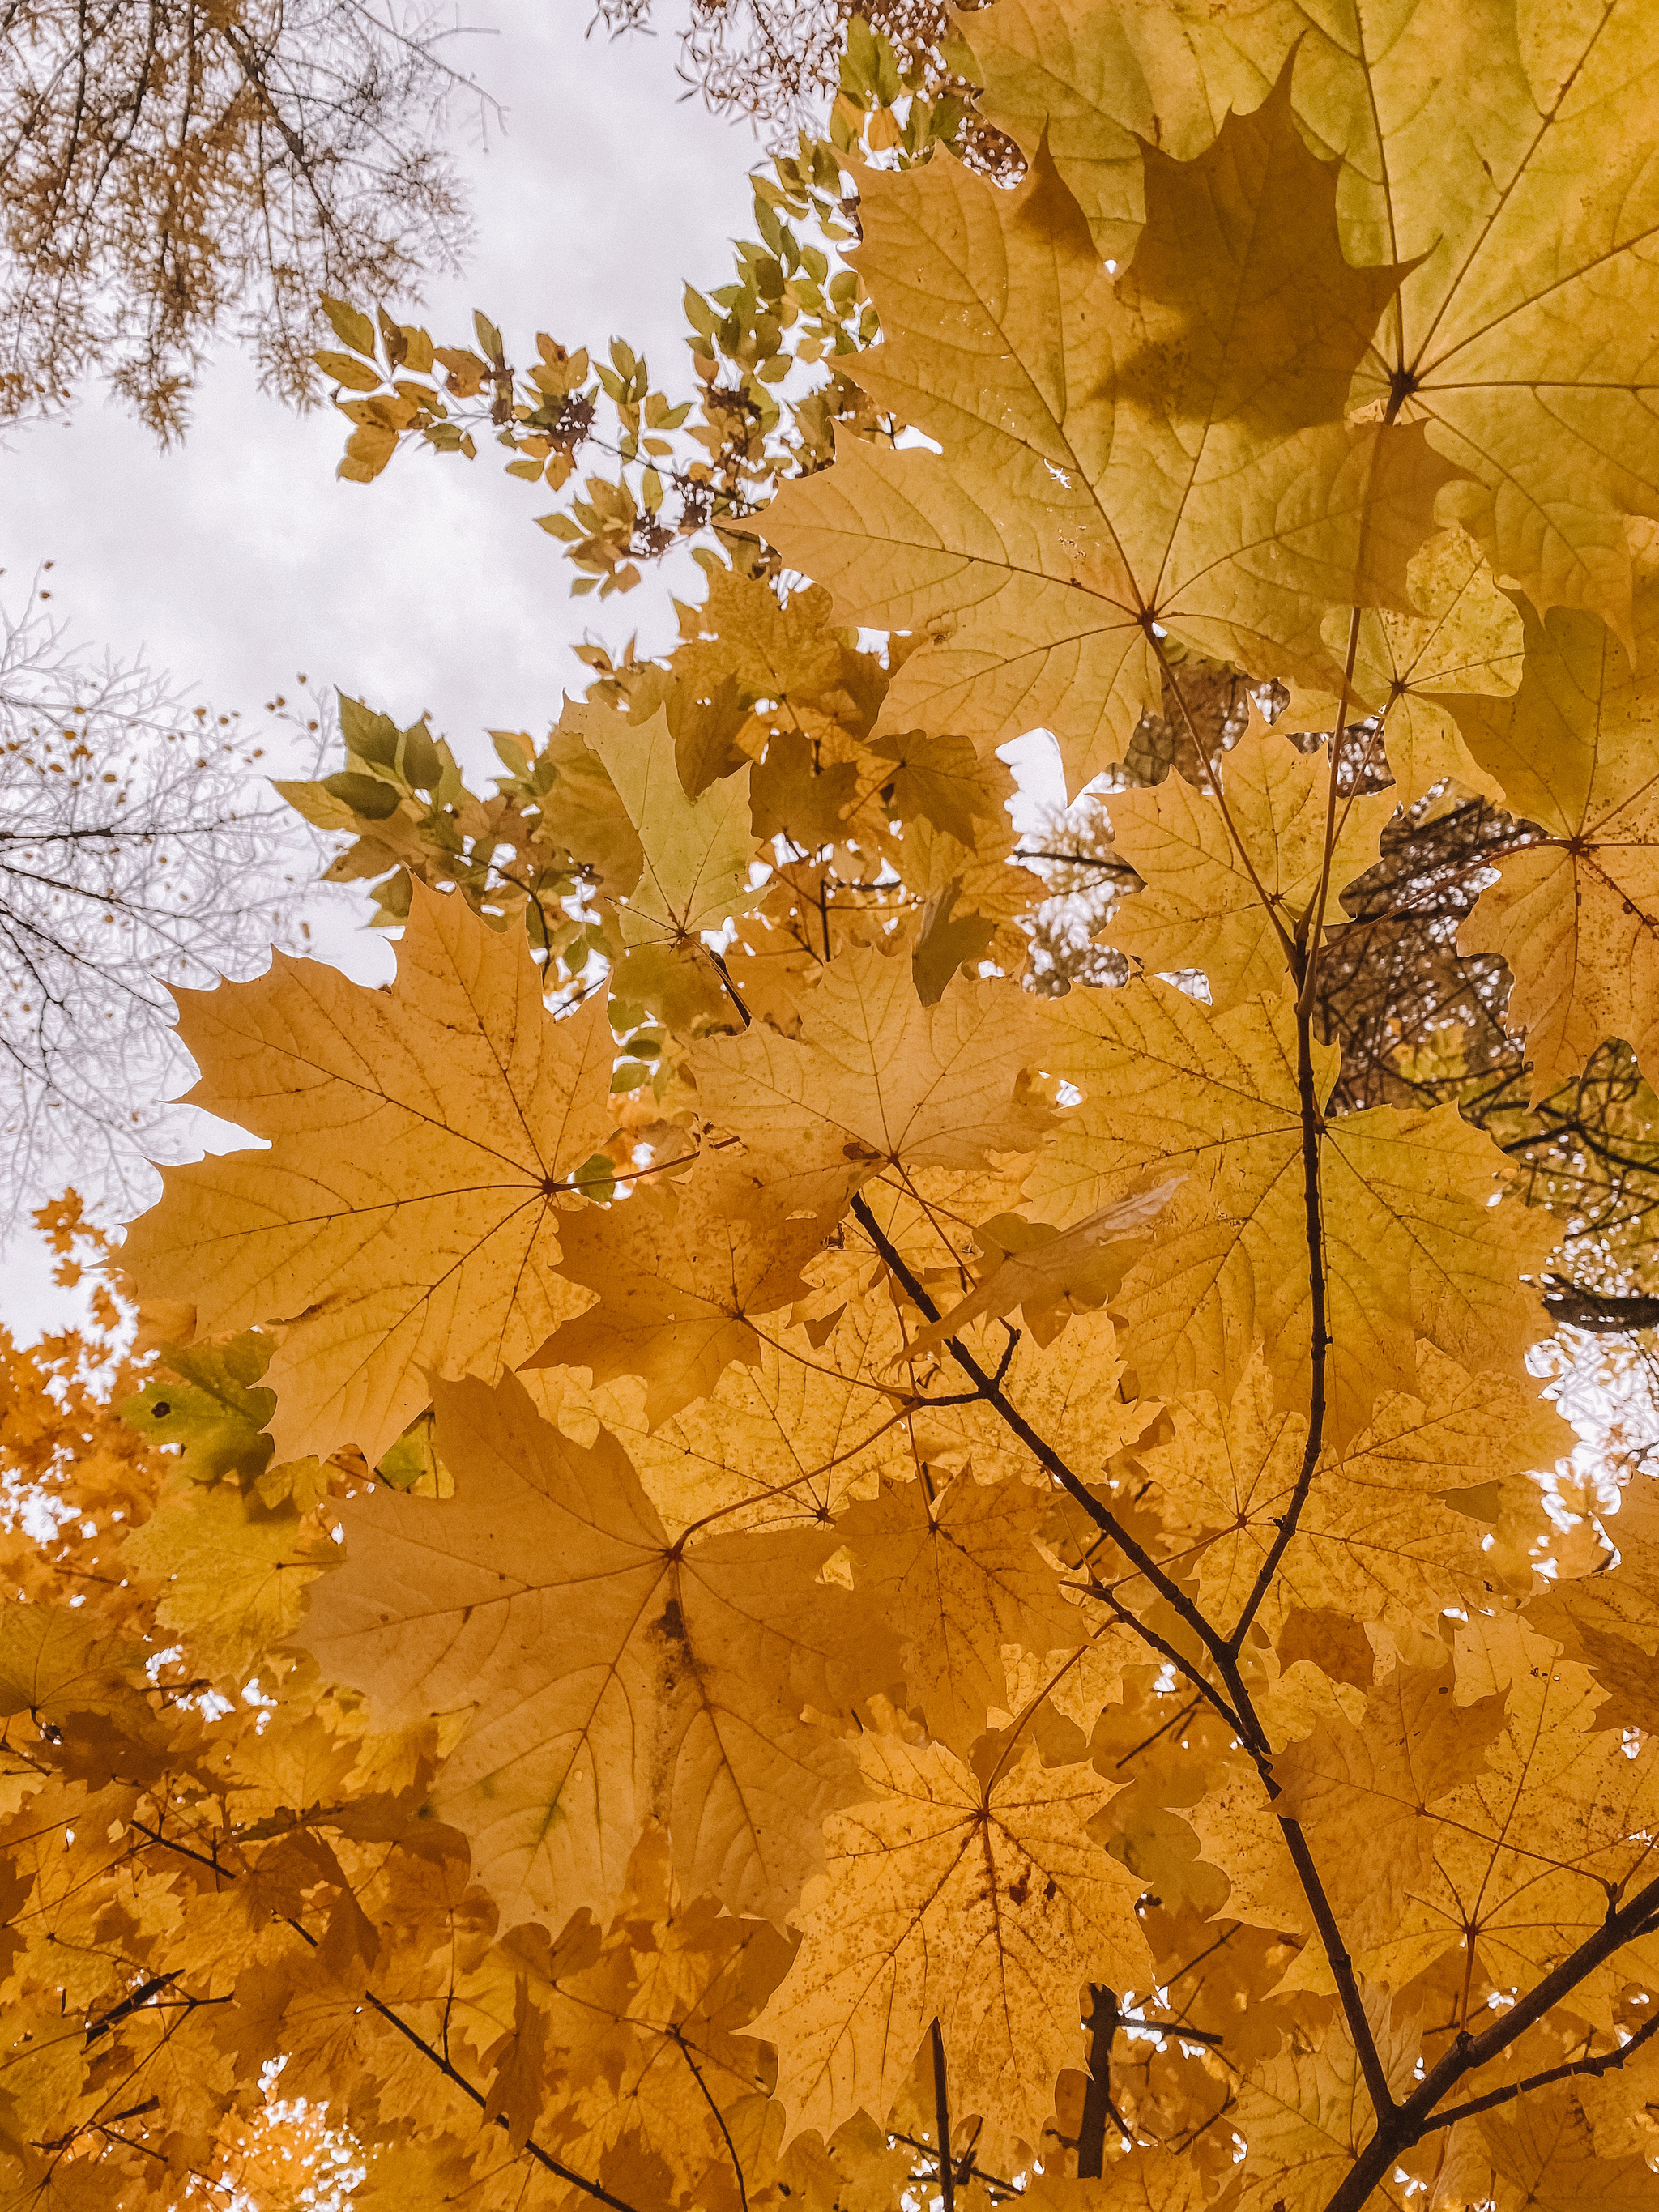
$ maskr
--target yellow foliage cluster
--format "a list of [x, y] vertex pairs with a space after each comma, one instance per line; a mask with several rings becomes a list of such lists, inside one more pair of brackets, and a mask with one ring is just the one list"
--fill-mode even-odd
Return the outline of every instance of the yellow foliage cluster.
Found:
[[[302, 961], [181, 1003], [201, 1103], [259, 1142], [178, 1170], [118, 1253], [157, 1350], [123, 1414], [16, 1381], [7, 1446], [26, 1486], [42, 1424], [108, 1510], [17, 1565], [0, 1626], [8, 1954], [0, 2139], [16, 2205], [143, 2204], [222, 2171], [260, 2108], [262, 2068], [356, 2148], [359, 2204], [890, 2212], [911, 2191], [1068, 2212], [1648, 2206], [1659, 2026], [1659, 1508], [1557, 1473], [1574, 1440], [1531, 1370], [1555, 1227], [1457, 1106], [1335, 1110], [1320, 971], [1395, 812], [1439, 788], [1494, 796], [1525, 823], [1465, 933], [1505, 959], [1541, 1091], [1617, 1038], [1653, 1070], [1659, 971], [1659, 434], [1653, 410], [1654, 25], [1643, 5], [1357, 0], [1316, 22], [1287, 0], [1004, 0], [970, 20], [988, 116], [1026, 155], [1012, 188], [939, 155], [866, 180], [856, 266], [882, 332], [847, 368], [906, 441], [843, 434], [834, 462], [786, 484], [760, 524], [800, 587], [720, 567], [663, 665], [605, 660], [544, 748], [505, 734], [497, 797], [474, 799], [430, 736], [352, 708], [348, 770], [293, 793], [402, 927], [394, 984], [374, 992]], [[1133, 889], [1106, 925], [1128, 980], [1042, 995], [1021, 973], [1042, 881], [1020, 865], [1000, 744], [1047, 726], [1076, 792], [1165, 711], [1188, 718], [1188, 769], [1108, 802]], [[1207, 742], [1194, 689], [1223, 665], [1252, 692], [1249, 721]]]

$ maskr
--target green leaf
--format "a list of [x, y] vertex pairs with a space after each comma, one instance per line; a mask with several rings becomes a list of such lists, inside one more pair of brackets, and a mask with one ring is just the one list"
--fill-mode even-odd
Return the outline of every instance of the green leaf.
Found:
[[324, 312], [339, 339], [355, 353], [373, 359], [376, 349], [376, 336], [374, 325], [368, 317], [341, 300], [324, 295], [320, 301]]
[[325, 778], [323, 788], [331, 796], [340, 799], [359, 814], [371, 820], [386, 820], [397, 811], [401, 797], [394, 787], [363, 772], [343, 771]]
[[231, 1474], [249, 1480], [261, 1475], [273, 1456], [273, 1439], [263, 1431], [276, 1407], [275, 1393], [257, 1385], [269, 1362], [272, 1345], [258, 1332], [246, 1331], [225, 1343], [164, 1348], [161, 1356], [171, 1375], [155, 1378], [118, 1408], [121, 1419], [154, 1443], [182, 1447], [181, 1471], [193, 1481], [211, 1484]]
[[341, 733], [349, 752], [377, 766], [393, 769], [397, 762], [398, 731], [390, 718], [368, 708], [361, 702], [339, 693], [337, 696]]

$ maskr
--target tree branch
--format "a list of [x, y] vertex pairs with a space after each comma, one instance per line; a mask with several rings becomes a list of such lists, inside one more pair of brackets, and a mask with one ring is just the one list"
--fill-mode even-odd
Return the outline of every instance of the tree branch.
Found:
[[1547, 1278], [1551, 1291], [1543, 1300], [1545, 1310], [1556, 1321], [1595, 1334], [1620, 1334], [1659, 1327], [1659, 1295], [1611, 1295], [1590, 1290], [1553, 1276]]
[[678, 2023], [670, 2025], [666, 2032], [680, 2051], [716, 2123], [726, 2145], [736, 2179], [742, 2212], [749, 2212], [745, 2180], [740, 2160], [723, 2114], [702, 2076]]
[[1534, 1989], [1478, 2036], [1462, 2033], [1409, 2097], [1394, 2110], [1326, 2203], [1322, 2212], [1359, 2212], [1398, 2155], [1427, 2132], [1435, 2106], [1464, 2077], [1494, 2060], [1517, 2038], [1574, 1990], [1585, 1975], [1613, 1955], [1623, 1943], [1641, 1934], [1659, 1913], [1659, 1878], [1655, 1878], [1625, 1906], [1608, 1912], [1602, 1926], [1559, 1963]]
[[[1118, 1547], [1219, 1662], [1227, 1656], [1224, 1645], [1181, 1589], [1088, 1489], [1056, 1450], [1024, 1419], [997, 1382], [954, 1335], [945, 1340], [952, 1357], [975, 1385], [975, 1395], [988, 1402], [1044, 1468]], [[851, 1210], [888, 1267], [928, 1321], [939, 1321], [939, 1310], [877, 1220], [861, 1193], [852, 1199]], [[1157, 1639], [1161, 1655], [1170, 1658], [1238, 1733], [1249, 1734], [1209, 1682], [1184, 1658]], [[1152, 1643], [1155, 1640], [1125, 1608], [1118, 1608], [1123, 1617]]]
[[1078, 2179], [1100, 2178], [1103, 2172], [1105, 2125], [1109, 2117], [1125, 2139], [1130, 2134], [1113, 2101], [1110, 2092], [1110, 2054], [1113, 2039], [1121, 2015], [1115, 1992], [1101, 1985], [1091, 1984], [1088, 2074], [1077, 2146]]
[[1564, 2079], [1579, 2075], [1595, 2077], [1619, 2068], [1659, 2031], [1659, 2013], [1656, 2014], [1623, 2045], [1600, 2056], [1565, 2063], [1432, 2116], [1425, 2124], [1423, 2133], [1454, 2124], [1458, 2121], [1498, 2107], [1531, 2091]]
[[939, 2022], [936, 2015], [929, 2027], [935, 2101], [936, 2147], [943, 2212], [955, 2212], [955, 2179], [950, 2142], [950, 2117], [945, 2053]]
[[[1323, 1246], [1320, 1151], [1324, 1128], [1312, 1060], [1311, 1012], [1299, 990], [1297, 1010], [1297, 1072], [1304, 1224], [1310, 1285], [1310, 1377], [1308, 1432], [1295, 1489], [1229, 1640], [1229, 1652], [1236, 1657], [1299, 1524], [1323, 1445], [1328, 1346], [1328, 1290]], [[1311, 957], [1299, 952], [1296, 963], [1300, 984]]]

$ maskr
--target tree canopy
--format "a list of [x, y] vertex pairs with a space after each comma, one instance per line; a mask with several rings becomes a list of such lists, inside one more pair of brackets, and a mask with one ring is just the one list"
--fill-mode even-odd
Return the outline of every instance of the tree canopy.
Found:
[[[343, 769], [286, 791], [399, 937], [386, 991], [279, 953], [261, 978], [178, 995], [201, 1103], [251, 1141], [185, 1168], [106, 1257], [104, 1322], [137, 1337], [9, 1354], [0, 1882], [9, 1904], [0, 2148], [16, 2206], [138, 2205], [238, 2186], [264, 2203], [338, 2148], [355, 2204], [879, 2212], [1029, 2200], [1045, 2212], [1464, 2212], [1650, 2205], [1659, 1984], [1659, 1511], [1638, 1449], [1582, 1445], [1547, 1389], [1563, 1349], [1610, 1334], [1609, 1386], [1638, 1371], [1653, 1309], [1659, 465], [1652, 439], [1652, 27], [1638, 0], [1547, 15], [1515, 0], [1364, 0], [1317, 24], [1287, 0], [1002, 0], [965, 22], [960, 100], [858, 29], [831, 133], [779, 158], [732, 285], [688, 296], [694, 388], [543, 337], [525, 375], [485, 316], [465, 346], [334, 296], [348, 477], [371, 480], [407, 441], [467, 453], [488, 422], [595, 592], [689, 543], [708, 581], [667, 653], [600, 649], [549, 735], [496, 732], [497, 786], [480, 794], [428, 728], [345, 701]], [[1050, 731], [1071, 804], [1018, 834], [1004, 748]], [[50, 1217], [71, 1267], [84, 1228], [72, 1203]]]

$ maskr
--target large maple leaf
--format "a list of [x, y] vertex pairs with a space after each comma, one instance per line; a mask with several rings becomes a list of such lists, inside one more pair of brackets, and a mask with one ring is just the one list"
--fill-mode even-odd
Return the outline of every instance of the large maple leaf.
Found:
[[691, 1054], [702, 1108], [717, 1127], [739, 1136], [774, 1188], [804, 1206], [840, 1202], [851, 1181], [890, 1164], [904, 1170], [972, 1167], [995, 1153], [1030, 1150], [1050, 1124], [1042, 1108], [1017, 1095], [1018, 1076], [1034, 1060], [1041, 1024], [1035, 1000], [1007, 981], [955, 984], [935, 1006], [918, 1005], [908, 963], [871, 949], [842, 956], [800, 999], [800, 1035], [787, 1038], [764, 1026], [699, 1045]]
[[[872, 395], [941, 442], [944, 453], [885, 453], [843, 438], [834, 469], [787, 486], [769, 513], [767, 532], [791, 562], [830, 586], [844, 619], [926, 635], [889, 690], [882, 726], [952, 727], [988, 747], [1040, 723], [1057, 734], [1073, 789], [1122, 752], [1142, 712], [1158, 705], [1161, 667], [1154, 627], [1255, 673], [1331, 682], [1340, 677], [1320, 629], [1330, 605], [1379, 604], [1406, 611], [1406, 562], [1431, 531], [1434, 496], [1453, 473], [1413, 431], [1339, 420], [1349, 380], [1400, 272], [1349, 267], [1337, 244], [1333, 169], [1306, 153], [1291, 119], [1286, 82], [1255, 115], [1231, 118], [1215, 146], [1190, 165], [1170, 164], [1149, 149], [1149, 220], [1123, 283], [1101, 264], [1079, 210], [1043, 150], [1013, 193], [941, 161], [900, 177], [868, 179], [859, 266], [883, 319], [884, 342], [853, 365]], [[1299, 291], [1298, 344], [1263, 341], [1260, 313], [1290, 283]]]
[[348, 1562], [313, 1592], [302, 1637], [329, 1675], [366, 1689], [388, 1719], [460, 1712], [468, 1724], [434, 1785], [432, 1809], [470, 1836], [476, 1869], [510, 1918], [540, 1918], [556, 1929], [581, 1906], [606, 1917], [621, 1897], [630, 1853], [650, 1821], [665, 1825], [686, 1893], [714, 1893], [735, 1911], [782, 1917], [822, 1856], [821, 1820], [862, 1793], [854, 1753], [834, 1732], [799, 1717], [808, 1705], [824, 1714], [896, 1671], [882, 1628], [848, 1591], [814, 1581], [837, 1541], [832, 1531], [760, 1531], [685, 1544], [671, 1539], [618, 1446], [604, 1434], [585, 1449], [541, 1419], [514, 1376], [493, 1391], [476, 1379], [438, 1388], [440, 1449], [456, 1484], [453, 1500], [411, 1498], [378, 1489], [343, 1507]]
[[562, 1019], [543, 1006], [543, 980], [520, 932], [495, 933], [457, 896], [440, 897], [417, 885], [389, 994], [353, 984], [333, 969], [276, 954], [266, 976], [209, 993], [180, 993], [180, 1033], [203, 1073], [189, 1098], [268, 1140], [265, 1151], [234, 1152], [167, 1171], [163, 1200], [131, 1230], [123, 1256], [147, 1294], [193, 1303], [202, 1334], [283, 1323], [264, 1381], [278, 1397], [271, 1427], [279, 1459], [356, 1444], [373, 1464], [428, 1401], [428, 1372], [498, 1374], [528, 1355], [577, 1306], [579, 1295], [558, 1272], [560, 1199], [574, 1194], [571, 1176], [612, 1128], [609, 1086], [615, 1051], [602, 999]]
[[[1659, 1820], [1659, 1777], [1651, 1745], [1627, 1746], [1619, 1728], [1597, 1727], [1599, 1692], [1590, 1676], [1510, 1616], [1474, 1616], [1457, 1632], [1455, 1701], [1467, 1710], [1503, 1698], [1503, 1725], [1487, 1735], [1484, 1768], [1446, 1788], [1446, 1768], [1420, 1814], [1428, 1839], [1415, 1838], [1393, 1911], [1377, 1925], [1352, 1865], [1340, 1867], [1346, 1838], [1378, 1818], [1372, 1780], [1396, 1762], [1400, 1722], [1380, 1692], [1358, 1731], [1331, 1730], [1291, 1760], [1298, 1796], [1325, 1831], [1330, 1862], [1370, 1940], [1355, 1952], [1364, 1970], [1398, 1987], [1465, 1946], [1492, 1984], [1525, 1991], [1604, 1924], [1608, 1900], [1654, 1878], [1652, 1829]], [[1613, 1996], [1633, 1975], [1654, 1971], [1652, 1941], [1641, 1938], [1613, 1966], [1599, 1967], [1579, 1982], [1571, 2002], [1581, 2016], [1607, 2023]]]
[[1297, 117], [1313, 143], [1343, 157], [1336, 214], [1348, 257], [1408, 264], [1354, 384], [1354, 404], [1391, 404], [1482, 488], [1463, 507], [1499, 574], [1516, 578], [1542, 611], [1557, 604], [1589, 608], [1627, 632], [1631, 578], [1626, 517], [1659, 516], [1659, 431], [1651, 329], [1659, 296], [1650, 134], [1654, 88], [1650, 17], [1642, 0], [1613, 0], [1541, 28], [1511, 0], [1359, 0], [1323, 16], [1291, 0], [1213, 6], [1212, 0], [1004, 1], [971, 29], [989, 78], [988, 112], [1034, 154], [1042, 140], [1088, 215], [1101, 252], [1126, 260], [1152, 210], [1139, 181], [1139, 133], [1176, 158], [1197, 159], [1277, 82], [1295, 45]]
[[[1218, 1016], [1165, 983], [1142, 978], [1115, 992], [1077, 988], [1048, 1006], [1042, 1066], [1082, 1087], [1086, 1096], [1042, 1155], [1028, 1184], [1032, 1196], [1082, 1215], [1172, 1169], [1187, 1177], [1161, 1220], [1152, 1251], [1129, 1268], [1111, 1309], [1127, 1322], [1126, 1347], [1149, 1394], [1204, 1387], [1230, 1399], [1261, 1340], [1285, 1407], [1307, 1402], [1309, 1289], [1294, 1014], [1288, 1002], [1256, 1001]], [[1508, 1170], [1489, 1139], [1448, 1107], [1421, 1115], [1381, 1108], [1328, 1119], [1321, 1135], [1322, 1230], [1329, 1320], [1332, 1439], [1351, 1437], [1382, 1389], [1413, 1389], [1419, 1334], [1471, 1372], [1514, 1370], [1544, 1318], [1516, 1276], [1540, 1263], [1555, 1232], [1518, 1205], [1493, 1207]], [[1335, 1053], [1314, 1048], [1318, 1093], [1328, 1091]]]
[[1525, 676], [1511, 700], [1462, 697], [1448, 702], [1471, 754], [1502, 784], [1509, 809], [1547, 833], [1540, 842], [1501, 860], [1499, 882], [1486, 890], [1458, 933], [1460, 951], [1502, 953], [1516, 977], [1505, 1018], [1511, 1030], [1526, 1033], [1534, 1103], [1577, 1073], [1604, 1038], [1629, 1042], [1650, 1078], [1659, 1077], [1659, 655], [1650, 640], [1659, 586], [1647, 580], [1638, 601], [1644, 637], [1635, 667], [1613, 634], [1594, 617], [1557, 609], [1544, 622], [1527, 611]]
[[1089, 1765], [1045, 1767], [1030, 1747], [1012, 1753], [987, 1784], [945, 1748], [866, 1734], [860, 1751], [874, 1802], [830, 1820], [825, 1833], [830, 1863], [802, 1899], [802, 1950], [755, 2029], [779, 2045], [779, 2092], [793, 2128], [817, 2127], [825, 2134], [859, 2109], [886, 2117], [935, 2016], [943, 2029], [951, 2109], [981, 2114], [989, 2129], [1039, 2141], [1060, 2068], [1079, 2059], [1079, 1982], [1137, 1984], [1149, 1970], [1133, 1905], [1139, 1884], [1091, 1840], [1088, 1826], [1110, 1793]]

